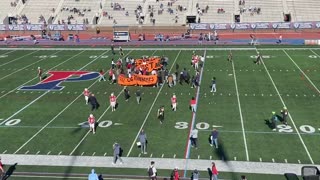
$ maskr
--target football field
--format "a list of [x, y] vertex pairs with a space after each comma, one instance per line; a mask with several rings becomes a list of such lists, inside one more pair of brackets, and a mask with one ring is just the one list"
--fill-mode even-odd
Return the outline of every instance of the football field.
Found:
[[[134, 58], [145, 56], [165, 56], [169, 58], [168, 68], [172, 74], [176, 71], [176, 64], [179, 64], [179, 73], [185, 67], [193, 76], [194, 70], [190, 64], [193, 51], [205, 58], [200, 74], [201, 85], [198, 89], [185, 84], [169, 88], [167, 84], [159, 87], [146, 87], [132, 86], [128, 87], [131, 97], [128, 102], [124, 99], [123, 87], [106, 81], [99, 82], [97, 77], [86, 80], [73, 77], [60, 81], [61, 90], [46, 89], [38, 90], [22, 90], [23, 86], [38, 85], [37, 68], [41, 67], [45, 73], [49, 71], [84, 71], [88, 73], [99, 72], [102, 68], [106, 71], [111, 67], [111, 58], [118, 59], [120, 54], [113, 55], [109, 49], [90, 48], [14, 49], [0, 49], [0, 154], [30, 154], [53, 155], [98, 156], [113, 156], [112, 144], [116, 142], [120, 143], [124, 151], [123, 157], [141, 157], [222, 160], [221, 151], [225, 160], [243, 161], [314, 164], [320, 164], [319, 144], [320, 140], [320, 49], [296, 48], [276, 46], [275, 47], [213, 48], [124, 48], [125, 55]], [[280, 110], [286, 106], [289, 112], [287, 127], [279, 121], [275, 132], [266, 123], [271, 117], [273, 111], [280, 115]], [[86, 105], [82, 92], [87, 87], [97, 98], [101, 106], [97, 111], [91, 111], [90, 105]], [[148, 142], [148, 154], [141, 154], [136, 145], [138, 135], [142, 128], [146, 131]], [[208, 137], [214, 127], [219, 131], [219, 154], [208, 142]], [[89, 133], [86, 122], [90, 113], [94, 114], [98, 123], [96, 134]], [[199, 149], [192, 148], [189, 141], [189, 133], [194, 127], [199, 130], [198, 139]], [[118, 97], [118, 109], [112, 113], [109, 104], [109, 97], [112, 92]], [[161, 105], [165, 105], [165, 119], [162, 125], [157, 118], [157, 110]], [[189, 102], [193, 96], [197, 98], [197, 113], [192, 113], [189, 108]], [[177, 97], [177, 111], [172, 111], [170, 98], [174, 93]], [[217, 92], [212, 93], [210, 87], [213, 76], [217, 78]], [[142, 100], [138, 106], [134, 94], [139, 88], [142, 93]], [[261, 65], [253, 64], [259, 51], [263, 60]], [[226, 61], [230, 50], [233, 54], [233, 63]]]

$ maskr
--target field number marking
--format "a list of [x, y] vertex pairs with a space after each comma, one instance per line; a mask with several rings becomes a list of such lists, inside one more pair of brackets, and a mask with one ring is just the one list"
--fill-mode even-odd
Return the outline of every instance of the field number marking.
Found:
[[3, 124], [6, 126], [13, 126], [19, 124], [21, 121], [21, 119], [13, 119], [5, 121], [3, 121], [5, 119], [0, 119], [0, 121], [2, 121], [4, 122], [0, 122], [0, 125], [4, 125]]
[[[211, 125], [208, 123], [204, 122], [200, 122], [195, 125], [195, 127], [199, 130], [207, 130], [211, 128], [212, 127], [221, 127], [223, 126]], [[311, 134], [316, 132], [316, 128], [310, 125], [301, 125], [299, 128], [302, 133], [304, 133]], [[282, 125], [277, 125], [278, 131], [279, 132], [287, 133], [291, 133], [294, 131], [290, 125], [286, 125], [280, 124]], [[187, 122], [176, 122], [174, 128], [179, 129], [189, 129], [189, 123]], [[320, 131], [320, 128], [317, 129]]]
[[[88, 58], [93, 59], [95, 59], [99, 57], [96, 55], [92, 55]], [[100, 56], [100, 58], [105, 59], [109, 57], [106, 55], [102, 55], [104, 56]]]
[[[103, 120], [105, 121], [101, 121], [98, 123], [98, 127], [105, 128], [110, 127], [113, 123], [112, 121], [108, 120]], [[89, 128], [89, 124], [86, 120], [85, 122], [79, 123], [78, 125], [83, 128]]]
[[[299, 128], [301, 132], [311, 134], [316, 132], [316, 129], [313, 127], [309, 125], [301, 125]], [[277, 128], [279, 129], [279, 133], [280, 132], [290, 133], [294, 131], [293, 130], [291, 126], [287, 125], [277, 125]]]
[[316, 55], [309, 55], [308, 57], [313, 59], [318, 58]]
[[[267, 59], [271, 57], [268, 55], [262, 55], [262, 58]], [[250, 58], [255, 58], [253, 59], [257, 58], [257, 55], [251, 55]]]

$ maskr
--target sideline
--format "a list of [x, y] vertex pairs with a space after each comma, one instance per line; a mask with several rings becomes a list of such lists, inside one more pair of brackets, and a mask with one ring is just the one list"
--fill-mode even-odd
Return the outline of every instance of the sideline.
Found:
[[[17, 163], [20, 165], [47, 166], [68, 166], [85, 167], [89, 167], [132, 168], [140, 168], [145, 169], [149, 166], [151, 161], [155, 161], [157, 169], [162, 169], [171, 170], [175, 167], [184, 167], [185, 163], [185, 159], [159, 158], [152, 158], [130, 157], [123, 157], [124, 164], [120, 165], [120, 164], [113, 165], [107, 162], [112, 162], [113, 157], [101, 156], [76, 156], [54, 155], [35, 155], [13, 154], [0, 154], [2, 158], [3, 164], [12, 164]], [[282, 175], [285, 173], [294, 173], [301, 176], [301, 167], [311, 164], [299, 164], [283, 163], [261, 162], [233, 161], [226, 162], [219, 160], [214, 160], [220, 172], [226, 172], [252, 173], [263, 174], [269, 174]], [[192, 170], [197, 169], [200, 171], [206, 171], [209, 166], [210, 168], [212, 160], [207, 160], [189, 159], [188, 166], [188, 170]], [[320, 169], [320, 165], [316, 166]]]

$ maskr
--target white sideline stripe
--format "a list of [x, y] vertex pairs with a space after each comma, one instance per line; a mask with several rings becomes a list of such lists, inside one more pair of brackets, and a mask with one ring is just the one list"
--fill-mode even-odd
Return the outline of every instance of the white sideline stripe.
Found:
[[304, 72], [304, 71], [301, 70], [301, 69], [291, 57], [284, 49], [283, 51], [294, 64], [300, 71], [308, 80], [312, 86], [316, 89], [319, 94], [320, 94], [320, 91], [319, 90], [315, 85], [310, 79]]
[[[53, 118], [46, 124], [37, 132], [28, 140], [13, 153], [15, 154], [19, 151], [25, 146], [34, 138], [41, 132], [52, 122], [61, 114], [69, 107], [79, 98], [83, 95], [81, 94], [78, 96], [70, 103], [61, 111]], [[107, 51], [103, 53], [96, 58], [85, 65], [83, 67], [78, 70], [80, 70], [91, 64], [101, 57], [103, 55], [109, 51]], [[94, 84], [98, 82], [98, 78], [94, 83], [91, 84], [88, 88], [92, 87]], [[42, 95], [41, 94], [41, 98], [44, 94], [46, 94], [51, 91], [50, 90], [48, 91]]]
[[[37, 61], [30, 64], [28, 64], [28, 65], [13, 72], [7, 75], [2, 77], [1, 79], [0, 77], [0, 80], [5, 79], [7, 77], [11, 76], [11, 75], [21, 71], [24, 69], [25, 69], [31, 66], [47, 59], [48, 58], [45, 58], [41, 59]], [[54, 55], [58, 53], [59, 52], [61, 51], [58, 51], [50, 55]]]
[[[66, 177], [64, 176], [44, 176], [28, 175], [17, 175], [13, 174], [12, 177], [19, 178], [37, 178], [41, 179], [39, 178], [52, 179], [65, 179]], [[68, 179], [89, 179], [86, 177], [79, 177], [67, 176], [67, 180]], [[109, 178], [105, 178], [105, 177], [102, 179], [107, 179]]]
[[245, 131], [244, 123], [243, 118], [241, 106], [239, 95], [239, 91], [238, 90], [236, 74], [234, 65], [233, 61], [231, 62], [234, 76], [234, 80], [236, 91], [236, 95], [238, 103], [238, 107], [239, 111], [241, 124], [242, 130], [242, 132], [244, 143], [246, 155], [246, 160], [249, 161], [249, 155], [248, 151], [247, 142]]
[[[0, 99], [6, 96], [11, 93], [17, 89], [18, 89], [23, 86], [34, 80], [38, 78], [39, 77], [34, 77], [34, 78], [30, 80], [15, 88], [9, 91], [1, 96], [0, 95]], [[55, 66], [46, 71], [45, 74], [50, 70], [51, 70], [61, 65], [61, 64], [65, 64], [63, 63], [67, 62], [77, 56], [84, 52], [86, 52], [84, 51], [86, 50], [82, 51], [79, 53], [71, 57]]]
[[[288, 114], [288, 115], [291, 120], [293, 126], [295, 130], [296, 131], [299, 138], [309, 158], [311, 163], [314, 164], [314, 162], [305, 143], [304, 144], [304, 140], [303, 140], [299, 131], [291, 115], [291, 113]], [[284, 107], [287, 107], [284, 101], [281, 96], [279, 91], [274, 82], [265, 64], [262, 58], [260, 59], [262, 59], [262, 63], [266, 71], [266, 72], [268, 75], [276, 91], [279, 96], [280, 99]], [[258, 52], [257, 48], [256, 51], [257, 52]]]
[[[123, 48], [123, 50], [133, 50], [137, 51], [156, 50], [206, 50], [204, 49], [211, 50], [223, 51], [230, 50], [246, 50], [244, 51], [251, 50], [255, 50], [256, 48], [249, 47], [239, 48], [235, 48], [231, 47], [227, 48], [212, 48], [208, 47], [208, 48], [203, 47], [199, 47], [195, 48], [191, 46], [189, 47], [173, 48], [169, 46], [162, 48], [149, 48], [145, 47], [137, 48]], [[0, 48], [0, 50], [34, 50], [32, 51], [38, 50], [36, 51], [43, 50], [47, 51], [50, 50], [56, 50], [75, 51], [87, 50], [94, 51], [92, 50], [99, 51], [103, 51], [106, 49], [104, 48]], [[282, 48], [277, 47], [273, 48], [259, 48], [259, 50], [269, 50], [280, 51], [284, 49], [287, 50], [320, 50], [320, 48], [295, 48], [297, 47], [293, 48], [287, 47], [289, 48]]]
[[[88, 131], [79, 142], [70, 153], [69, 155], [71, 156], [77, 149], [89, 134], [91, 132], [89, 131]], [[101, 119], [109, 109], [110, 108], [110, 104], [105, 111], [104, 111], [102, 115], [100, 115], [99, 119], [97, 121], [98, 123]], [[124, 87], [119, 93], [117, 97], [119, 97], [122, 93], [124, 89]], [[125, 55], [126, 56], [128, 56], [132, 51], [132, 50]], [[98, 81], [99, 80], [95, 81], [98, 82]], [[80, 96], [82, 95], [81, 93]]]
[[[138, 137], [146, 122], [155, 104], [155, 103], [157, 100], [159, 96], [161, 91], [165, 85], [165, 84], [164, 82], [157, 94], [147, 114], [138, 132], [136, 136], [133, 140], [133, 142], [128, 152], [127, 156], [128, 158], [135, 144], [136, 140]], [[181, 50], [180, 50], [171, 66], [170, 70], [169, 71], [170, 73], [175, 64], [181, 52]]]
[[[0, 67], [4, 66], [5, 65], [13, 62], [25, 57], [35, 53], [39, 51], [40, 50], [35, 50], [37, 49], [33, 50], [33, 52], [27, 54], [19, 57], [7, 62], [0, 65]], [[21, 49], [19, 50], [23, 50], [25, 49]]]
[[[145, 169], [149, 165], [151, 160], [149, 157], [124, 157], [125, 164], [119, 165], [113, 165], [111, 164], [113, 157], [111, 156], [83, 156], [51, 155], [35, 155], [13, 154], [5, 154], [1, 156], [6, 164], [11, 164], [18, 163], [18, 165], [27, 165], [50, 166], [63, 166], [84, 167], [88, 168], [89, 167], [109, 167], [113, 168], [117, 167], [126, 168], [141, 168]], [[296, 163], [258, 162], [236, 161], [228, 161], [228, 163], [220, 160], [213, 160], [216, 164], [220, 171], [233, 172], [267, 174], [278, 174], [282, 175], [287, 172], [294, 173], [300, 176], [302, 167], [308, 164], [300, 164]], [[152, 158], [157, 164], [157, 168], [160, 169], [172, 170], [172, 167], [176, 166], [179, 167], [183, 167], [185, 163], [185, 159], [174, 158], [176, 159], [168, 158]], [[212, 162], [212, 160], [204, 159], [199, 160], [197, 159], [190, 159], [188, 170], [192, 170], [192, 171], [196, 168], [201, 171], [206, 171], [208, 167]], [[320, 168], [320, 165], [314, 165], [319, 168]]]

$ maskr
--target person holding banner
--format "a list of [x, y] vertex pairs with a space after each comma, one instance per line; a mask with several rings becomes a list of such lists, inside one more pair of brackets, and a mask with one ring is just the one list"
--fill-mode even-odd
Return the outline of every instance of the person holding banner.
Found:
[[109, 98], [110, 104], [112, 111], [112, 112], [116, 110], [116, 97], [113, 92], [112, 94], [111, 92], [111, 96]]
[[173, 95], [171, 99], [171, 103], [172, 111], [176, 111], [177, 107], [177, 100], [176, 95]]

